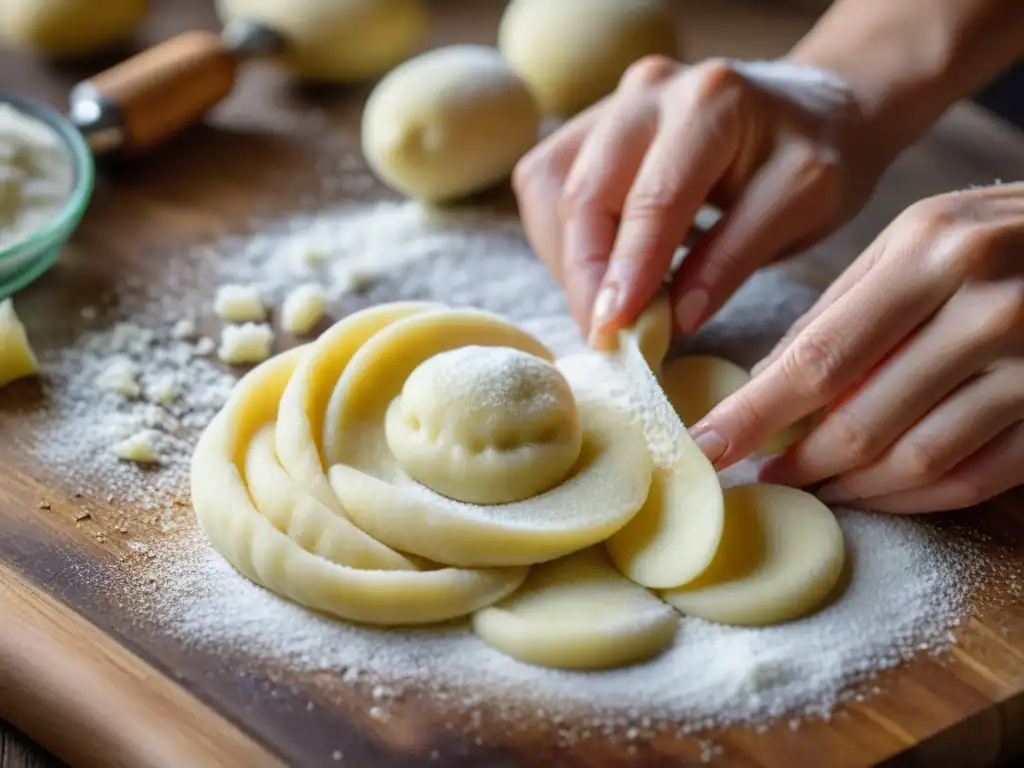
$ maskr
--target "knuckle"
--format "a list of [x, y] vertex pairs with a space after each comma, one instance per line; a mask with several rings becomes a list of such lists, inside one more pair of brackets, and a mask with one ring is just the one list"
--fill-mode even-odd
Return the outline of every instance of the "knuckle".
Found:
[[788, 384], [798, 396], [818, 400], [834, 395], [836, 386], [836, 379], [841, 366], [841, 359], [835, 345], [819, 333], [805, 332], [791, 344], [780, 360], [783, 374]]
[[697, 102], [706, 103], [717, 100], [723, 96], [735, 92], [743, 83], [743, 77], [727, 62], [721, 59], [709, 59], [695, 66], [693, 72]]
[[940, 478], [946, 469], [944, 459], [934, 448], [918, 441], [909, 441], [899, 449], [898, 453], [893, 457], [901, 473], [917, 486], [933, 482]]
[[564, 219], [572, 218], [580, 214], [593, 210], [597, 205], [597, 199], [592, 185], [575, 182], [570, 180], [563, 189], [559, 198], [558, 206], [560, 215]]
[[658, 189], [652, 189], [630, 195], [624, 208], [624, 216], [632, 221], [665, 220], [669, 218], [673, 212], [673, 199], [671, 193], [666, 190]]
[[951, 193], [922, 200], [909, 207], [902, 217], [902, 223], [909, 224], [910, 241], [927, 245], [925, 267], [943, 274], [953, 273], [964, 278], [979, 274], [997, 251], [1000, 235], [999, 229], [986, 222], [983, 212], [978, 209], [979, 203], [974, 197]]
[[848, 466], [859, 467], [869, 462], [877, 456], [878, 450], [877, 442], [872, 429], [862, 421], [846, 410], [838, 410], [829, 415], [826, 422], [823, 426], [831, 434], [839, 454]]
[[677, 62], [666, 56], [656, 54], [652, 54], [643, 57], [634, 62], [627, 67], [620, 81], [621, 87], [647, 87], [659, 84], [675, 73], [679, 66]]
[[985, 346], [1013, 349], [1024, 334], [1024, 281], [1015, 281], [1005, 286], [998, 297], [991, 298], [986, 302], [976, 328], [973, 343]]

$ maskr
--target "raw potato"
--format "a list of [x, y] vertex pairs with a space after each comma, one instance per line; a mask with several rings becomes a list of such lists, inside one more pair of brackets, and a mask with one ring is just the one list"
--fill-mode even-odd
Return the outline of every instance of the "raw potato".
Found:
[[487, 189], [508, 177], [517, 161], [537, 141], [540, 118], [538, 109], [525, 84], [509, 68], [495, 48], [476, 45], [456, 45], [431, 51], [408, 61], [389, 73], [377, 86], [368, 100], [362, 119], [362, 149], [368, 163], [384, 183], [409, 196], [429, 202], [444, 202]]
[[679, 618], [672, 609], [645, 589], [623, 577], [617, 572], [601, 547], [593, 547], [535, 567], [520, 590], [499, 603], [475, 613], [472, 622], [475, 633], [491, 646], [523, 662], [542, 666], [578, 670], [617, 667], [645, 660], [664, 650], [674, 640]]
[[26, 331], [15, 312], [12, 300], [8, 299], [0, 302], [0, 389], [15, 380], [35, 375], [38, 370], [38, 363], [28, 340]]
[[389, 448], [404, 470], [412, 477], [442, 495], [470, 504], [499, 504], [523, 500], [545, 492], [565, 478], [578, 459], [583, 444], [576, 402], [569, 384], [555, 366], [541, 358], [511, 348], [467, 346], [438, 354], [422, 363], [407, 377], [401, 394], [392, 401], [385, 418], [385, 432]]
[[842, 531], [830, 510], [813, 496], [797, 489], [773, 485], [744, 485], [725, 490], [726, 525], [721, 544], [712, 564], [700, 577], [683, 588], [662, 592], [662, 598], [685, 614], [727, 624], [757, 626], [775, 624], [798, 618], [819, 607], [834, 590], [843, 571], [844, 547]]
[[90, 55], [126, 39], [148, 11], [148, 0], [29, 0], [3, 0], [0, 4], [0, 39], [13, 47], [33, 50], [51, 58], [66, 58]]
[[398, 64], [412, 53], [424, 38], [427, 30], [427, 14], [422, 0], [216, 0], [218, 14], [224, 22], [241, 19], [264, 23], [286, 37], [287, 45], [282, 57], [285, 64], [299, 76], [313, 80], [349, 82], [377, 77]]
[[506, 8], [499, 30], [499, 47], [511, 67], [526, 81], [545, 115], [567, 117], [585, 108], [614, 90], [628, 66], [644, 56], [656, 54], [675, 58], [679, 55], [673, 15], [667, 2], [660, 0], [512, 0]]
[[724, 517], [721, 487], [714, 468], [689, 435], [668, 401], [653, 372], [667, 350], [671, 327], [671, 314], [667, 297], [662, 294], [645, 312], [634, 327], [619, 333], [619, 350], [609, 356], [616, 373], [627, 378], [651, 450], [655, 467], [647, 499], [634, 518], [605, 543], [612, 560], [623, 575], [647, 588], [669, 588], [683, 585], [698, 577], [712, 561], [722, 535]]

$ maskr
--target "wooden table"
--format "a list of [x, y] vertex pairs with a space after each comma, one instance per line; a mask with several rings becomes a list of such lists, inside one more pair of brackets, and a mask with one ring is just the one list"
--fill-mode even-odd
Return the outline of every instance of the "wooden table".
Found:
[[[900, 163], [900, 169], [884, 185], [875, 201], [836, 247], [860, 247], [900, 208], [920, 197], [970, 183], [990, 181], [994, 167], [1002, 167], [1005, 178], [1024, 178], [1024, 140], [973, 110], [961, 108]], [[92, 209], [78, 239], [88, 247], [100, 247], [108, 227], [118, 227], [118, 201], [142, 193], [155, 209], [168, 200], [180, 211], [188, 209], [181, 191], [188, 186], [176, 173], [176, 163], [190, 156], [217, 157], [231, 155], [230, 167], [222, 171], [242, 188], [248, 162], [258, 145], [232, 147], [213, 132], [198, 130], [135, 172], [123, 173], [103, 191], [106, 200]], [[782, 53], [810, 26], [811, 15], [731, 5], [727, 13], [716, 0], [680, 3], [690, 58], [719, 54], [762, 58]], [[959, 738], [936, 737], [914, 753], [922, 764], [934, 764], [937, 754], [948, 760], [1001, 757], [1024, 745], [1016, 731], [1024, 730], [1024, 697], [1016, 696], [998, 681], [963, 673], [958, 689], [973, 702], [963, 710], [979, 712], [956, 729]], [[62, 107], [70, 84], [96, 68], [53, 69], [22, 55], [0, 51], [0, 87], [15, 89]], [[193, 27], [216, 28], [210, 0], [166, 0], [154, 3], [154, 10], [137, 37], [141, 46]], [[463, 0], [436, 4], [436, 9], [449, 26], [441, 30], [444, 38], [492, 42], [496, 4]], [[215, 117], [226, 122], [261, 111], [264, 90], [280, 84], [280, 74], [264, 70], [251, 73], [240, 92]], [[60, 764], [41, 752], [17, 732], [0, 725], [0, 768], [18, 768]], [[987, 505], [986, 517], [999, 520], [992, 529], [1005, 531], [1011, 524], [1024, 527], [1024, 495], [1017, 494]], [[50, 724], [29, 716], [23, 721], [64, 754], [76, 754], [75, 738], [60, 738]], [[180, 218], [185, 238], [202, 238], [202, 216], [192, 219]], [[45, 280], [29, 290], [30, 301], [49, 290]], [[977, 702], [1009, 697], [1002, 707], [983, 707]], [[225, 205], [244, 208], [245, 198], [239, 194]], [[129, 664], [117, 673], [141, 674]], [[1024, 624], [1024, 617], [1015, 614], [1010, 620]], [[897, 742], [904, 740], [905, 732], [891, 737]], [[927, 696], [917, 704], [927, 711]], [[982, 740], [972, 742], [969, 736], [980, 734]], [[777, 758], [789, 753], [781, 746]]]

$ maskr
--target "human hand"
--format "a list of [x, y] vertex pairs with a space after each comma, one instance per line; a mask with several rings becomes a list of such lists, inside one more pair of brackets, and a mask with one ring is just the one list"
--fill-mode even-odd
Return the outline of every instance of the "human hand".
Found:
[[512, 178], [526, 232], [533, 248], [565, 290], [570, 310], [595, 347], [610, 345], [616, 331], [632, 322], [658, 291], [701, 206], [708, 201], [723, 210], [724, 216], [687, 256], [671, 285], [677, 330], [691, 334], [721, 306], [749, 275], [766, 263], [802, 249], [832, 231], [863, 204], [888, 159], [875, 152], [863, 126], [856, 100], [840, 78], [825, 71], [781, 62], [706, 62], [690, 67], [658, 56], [637, 61], [625, 74], [617, 91], [562, 127], [520, 160]]
[[754, 380], [720, 404], [690, 431], [718, 468], [738, 461], [791, 423], [823, 407], [824, 419], [803, 439], [762, 470], [762, 480], [800, 486], [827, 481], [817, 495], [831, 503], [857, 503], [871, 509], [907, 513], [956, 509], [976, 504], [1024, 482], [1024, 182], [948, 194], [921, 201], [903, 212], [823, 295], [755, 370]]

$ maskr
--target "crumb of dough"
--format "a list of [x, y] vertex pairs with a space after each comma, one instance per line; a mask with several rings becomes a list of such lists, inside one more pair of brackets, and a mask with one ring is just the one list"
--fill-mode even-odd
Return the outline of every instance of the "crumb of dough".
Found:
[[102, 389], [118, 393], [129, 399], [134, 399], [140, 396], [141, 390], [137, 380], [139, 373], [138, 365], [128, 357], [119, 355], [112, 358], [104, 369], [95, 380], [96, 385]]
[[258, 288], [254, 285], [225, 284], [218, 288], [214, 301], [214, 310], [218, 317], [225, 321], [235, 323], [254, 322], [263, 321], [268, 313]]
[[144, 464], [160, 463], [155, 448], [155, 443], [158, 433], [154, 430], [143, 430], [115, 444], [113, 448], [116, 455], [121, 460]]
[[270, 355], [274, 338], [271, 328], [266, 324], [247, 323], [240, 325], [233, 325], [225, 326], [222, 333], [221, 344], [218, 350], [218, 356], [223, 362], [233, 365], [238, 365], [258, 363], [267, 359]]
[[182, 340], [190, 340], [195, 339], [198, 335], [198, 330], [195, 321], [190, 318], [182, 318], [176, 322], [171, 331], [172, 338]]
[[290, 333], [300, 335], [309, 333], [323, 317], [326, 309], [326, 298], [322, 287], [315, 283], [308, 283], [295, 288], [286, 298], [282, 306], [281, 320], [283, 329]]

